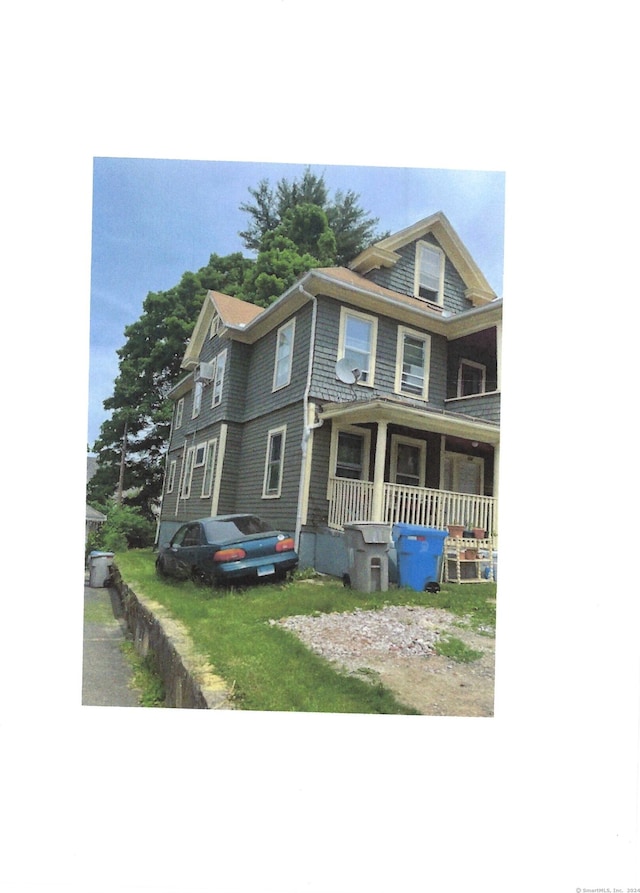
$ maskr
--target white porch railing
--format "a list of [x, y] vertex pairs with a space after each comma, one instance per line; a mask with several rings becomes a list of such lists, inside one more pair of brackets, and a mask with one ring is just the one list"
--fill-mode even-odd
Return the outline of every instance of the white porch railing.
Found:
[[[427, 488], [414, 487], [384, 482], [383, 487], [383, 523], [408, 523], [443, 529], [450, 525], [461, 525], [468, 529], [480, 528], [486, 531], [488, 536], [495, 534], [495, 501], [494, 497]], [[329, 507], [328, 526], [337, 529], [353, 521], [371, 521], [372, 508], [374, 483], [370, 482], [330, 477], [328, 491]]]

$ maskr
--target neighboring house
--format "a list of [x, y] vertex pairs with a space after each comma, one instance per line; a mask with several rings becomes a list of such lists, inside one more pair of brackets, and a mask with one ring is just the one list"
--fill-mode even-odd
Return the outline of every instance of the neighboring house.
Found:
[[[107, 519], [105, 515], [86, 503], [85, 539], [85, 542], [89, 537], [90, 533], [97, 531]], [[97, 465], [97, 457], [88, 455], [87, 458], [87, 482], [92, 478], [96, 471]]]
[[301, 564], [339, 575], [344, 571], [343, 525], [353, 521], [406, 522], [442, 528], [455, 523], [497, 534], [497, 513], [502, 299], [498, 299], [443, 213], [437, 213], [365, 250], [346, 268], [312, 269], [266, 310], [216, 292], [208, 292], [181, 365], [188, 373], [169, 394], [175, 405], [165, 475], [158, 543], [164, 544], [182, 522], [208, 515], [239, 511], [255, 512], [279, 527], [295, 533]]

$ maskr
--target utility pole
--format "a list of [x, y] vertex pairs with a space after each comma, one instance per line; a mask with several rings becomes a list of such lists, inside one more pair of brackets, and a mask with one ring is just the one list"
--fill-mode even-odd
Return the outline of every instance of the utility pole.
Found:
[[117, 504], [121, 507], [123, 499], [123, 491], [125, 464], [127, 447], [128, 425], [128, 421], [125, 420], [123, 435], [121, 454], [119, 478], [117, 496]]

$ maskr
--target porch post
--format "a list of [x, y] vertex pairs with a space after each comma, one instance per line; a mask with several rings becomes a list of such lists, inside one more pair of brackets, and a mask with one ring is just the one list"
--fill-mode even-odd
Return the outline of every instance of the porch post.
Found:
[[387, 432], [387, 421], [378, 421], [377, 428], [376, 448], [374, 470], [374, 483], [371, 514], [371, 520], [375, 522], [383, 522], [384, 473], [386, 452]]

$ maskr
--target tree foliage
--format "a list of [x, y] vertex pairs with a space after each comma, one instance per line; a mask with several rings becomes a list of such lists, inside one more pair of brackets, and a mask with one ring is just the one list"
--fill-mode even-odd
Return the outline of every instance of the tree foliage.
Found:
[[255, 259], [246, 258], [240, 251], [226, 256], [211, 254], [208, 265], [195, 272], [185, 272], [177, 285], [166, 291], [149, 293], [143, 303], [141, 318], [124, 329], [125, 344], [118, 350], [119, 368], [112, 395], [103, 403], [109, 414], [92, 449], [98, 454], [97, 471], [88, 484], [87, 497], [91, 503], [105, 503], [118, 488], [124, 444], [124, 503], [138, 507], [146, 519], [153, 519], [153, 509], [161, 495], [163, 472], [161, 461], [169, 434], [172, 407], [166, 396], [182, 375], [181, 362], [207, 290], [219, 291], [267, 307], [307, 271], [315, 267], [344, 265], [379, 236], [373, 233], [378, 221], [366, 215], [355, 192], [338, 192], [331, 198], [324, 179], [307, 168], [300, 179], [280, 179], [274, 189], [266, 179], [248, 190], [253, 200], [239, 206], [249, 217], [248, 228], [239, 234], [246, 248], [257, 253]]

